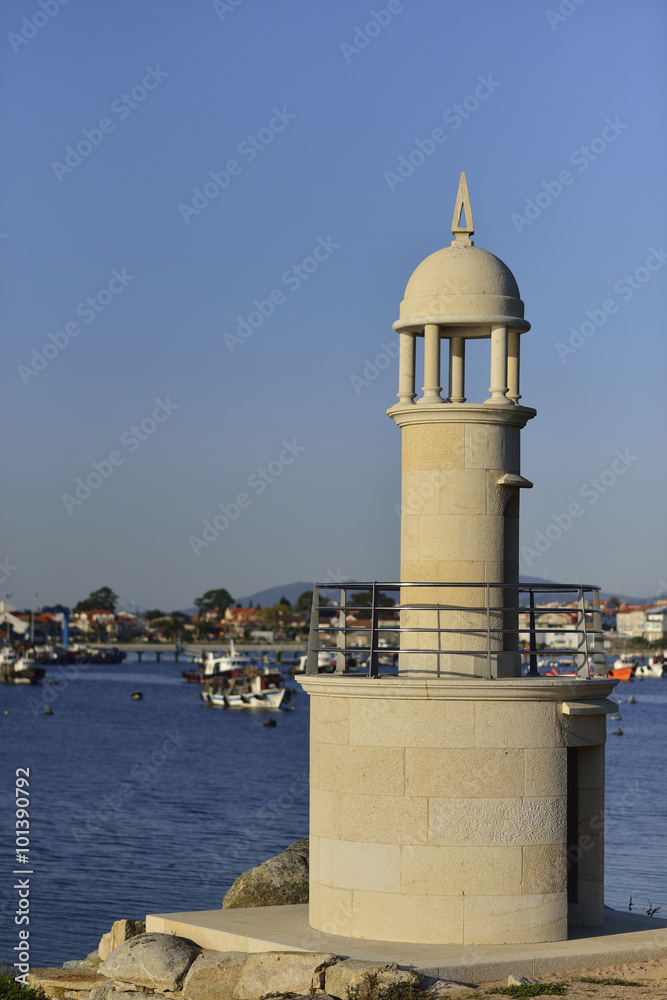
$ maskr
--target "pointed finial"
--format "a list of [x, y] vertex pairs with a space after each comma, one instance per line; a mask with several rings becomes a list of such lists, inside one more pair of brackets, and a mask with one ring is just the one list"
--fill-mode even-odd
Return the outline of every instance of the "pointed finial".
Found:
[[461, 172], [452, 222], [452, 235], [456, 238], [452, 241], [452, 245], [474, 245], [470, 238], [474, 233], [474, 225], [465, 172]]

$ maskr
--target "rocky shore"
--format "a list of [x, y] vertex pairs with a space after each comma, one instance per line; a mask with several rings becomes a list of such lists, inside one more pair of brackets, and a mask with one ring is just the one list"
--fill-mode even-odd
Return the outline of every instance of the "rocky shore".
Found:
[[[28, 976], [29, 985], [42, 988], [46, 996], [55, 1000], [139, 1000], [139, 994], [169, 1000], [258, 1000], [300, 998], [327, 1000], [451, 1000], [464, 997], [479, 998], [497, 994], [515, 996], [563, 995], [572, 1000], [626, 1000], [630, 997], [667, 1000], [667, 959], [545, 976], [539, 982], [513, 975], [501, 983], [458, 982], [417, 975], [410, 969], [393, 963], [366, 962], [331, 953], [276, 951], [257, 953], [212, 951], [180, 936], [146, 931], [144, 921], [119, 920], [102, 936], [97, 950], [81, 961], [66, 962], [63, 968], [33, 968]], [[223, 908], [286, 905], [308, 902], [308, 839], [290, 845], [283, 853], [240, 875], [224, 898]]]

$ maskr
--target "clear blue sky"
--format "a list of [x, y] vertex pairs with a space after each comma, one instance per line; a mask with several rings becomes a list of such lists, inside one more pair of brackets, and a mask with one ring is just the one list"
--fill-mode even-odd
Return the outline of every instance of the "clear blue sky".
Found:
[[[447, 243], [459, 172], [467, 171], [478, 244], [502, 258], [516, 275], [533, 329], [523, 340], [522, 401], [539, 412], [523, 433], [523, 472], [536, 486], [522, 495], [522, 541], [527, 546], [575, 501], [585, 512], [542, 555], [522, 560], [522, 573], [649, 596], [665, 588], [665, 275], [665, 57], [665, 9], [657, 0], [586, 0], [577, 4], [530, 0], [405, 0], [388, 4], [193, 0], [100, 2], [8, 0], [1, 13], [4, 52], [2, 264], [5, 325], [2, 586], [16, 604], [74, 602], [101, 585], [111, 586], [126, 603], [167, 609], [188, 606], [205, 590], [224, 585], [235, 597], [284, 582], [339, 574], [360, 579], [395, 579], [399, 558], [400, 432], [384, 411], [396, 401], [396, 360], [360, 385], [367, 359], [385, 362], [406, 281], [421, 259]], [[446, 137], [400, 184], [390, 175], [438, 127]], [[215, 515], [245, 494], [236, 516], [206, 547], [192, 545]], [[487, 350], [469, 357], [470, 399], [486, 395]], [[560, 348], [587, 319], [587, 310], [601, 323], [569, 353]], [[92, 472], [95, 488], [78, 504], [66, 499]], [[621, 473], [609, 472], [618, 451], [629, 459]], [[255, 315], [240, 337], [256, 299], [268, 316]], [[566, 169], [571, 180], [558, 191], [557, 178]], [[603, 473], [603, 491], [589, 484]]]

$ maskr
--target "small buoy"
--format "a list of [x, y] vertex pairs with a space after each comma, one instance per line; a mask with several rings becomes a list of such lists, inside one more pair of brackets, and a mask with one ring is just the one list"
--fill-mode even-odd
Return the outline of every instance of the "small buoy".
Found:
[[621, 728], [619, 727], [618, 729], [614, 731], [613, 735], [617, 735], [619, 736], [623, 735], [623, 732]]
[[4, 715], [8, 715], [9, 714], [8, 710], [5, 709], [4, 711]]
[[269, 718], [262, 724], [266, 727], [275, 727], [277, 724], [275, 720], [271, 718]]
[[144, 697], [143, 696], [142, 692], [138, 691], [134, 691], [131, 696], [132, 700], [140, 700]]
[[627, 701], [628, 704], [636, 704], [636, 700], [634, 696], [635, 695], [631, 695], [629, 699]]
[[617, 713], [610, 716], [610, 721], [620, 721], [622, 717], [621, 717], [620, 713]]
[[52, 715], [53, 711], [50, 705], [47, 704], [44, 708], [43, 713], [43, 714], [48, 715]]

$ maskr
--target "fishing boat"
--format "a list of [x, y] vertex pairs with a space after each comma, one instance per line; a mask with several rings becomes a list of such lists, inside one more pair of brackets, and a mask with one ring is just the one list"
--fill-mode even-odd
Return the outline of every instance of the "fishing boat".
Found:
[[622, 682], [631, 682], [637, 668], [637, 663], [632, 654], [624, 653], [607, 669], [607, 676], [618, 680]]
[[638, 666], [635, 672], [635, 677], [661, 677], [665, 676], [665, 662], [663, 653], [659, 653], [648, 658], [647, 663]]
[[32, 650], [27, 651], [20, 657], [12, 647], [4, 647], [0, 652], [0, 680], [5, 683], [22, 684], [42, 684], [45, 674], [45, 669], [37, 665]]
[[248, 656], [235, 650], [234, 641], [230, 640], [230, 649], [228, 653], [219, 653], [208, 651], [197, 654], [190, 654], [193, 658], [193, 663], [197, 665], [197, 669], [182, 672], [182, 676], [187, 682], [205, 684], [222, 674], [226, 674], [230, 672], [242, 672], [251, 662]]
[[263, 708], [278, 709], [291, 698], [292, 691], [284, 686], [284, 681], [279, 671], [247, 665], [241, 672], [231, 669], [209, 679], [201, 695], [202, 700], [210, 705], [227, 708]]

